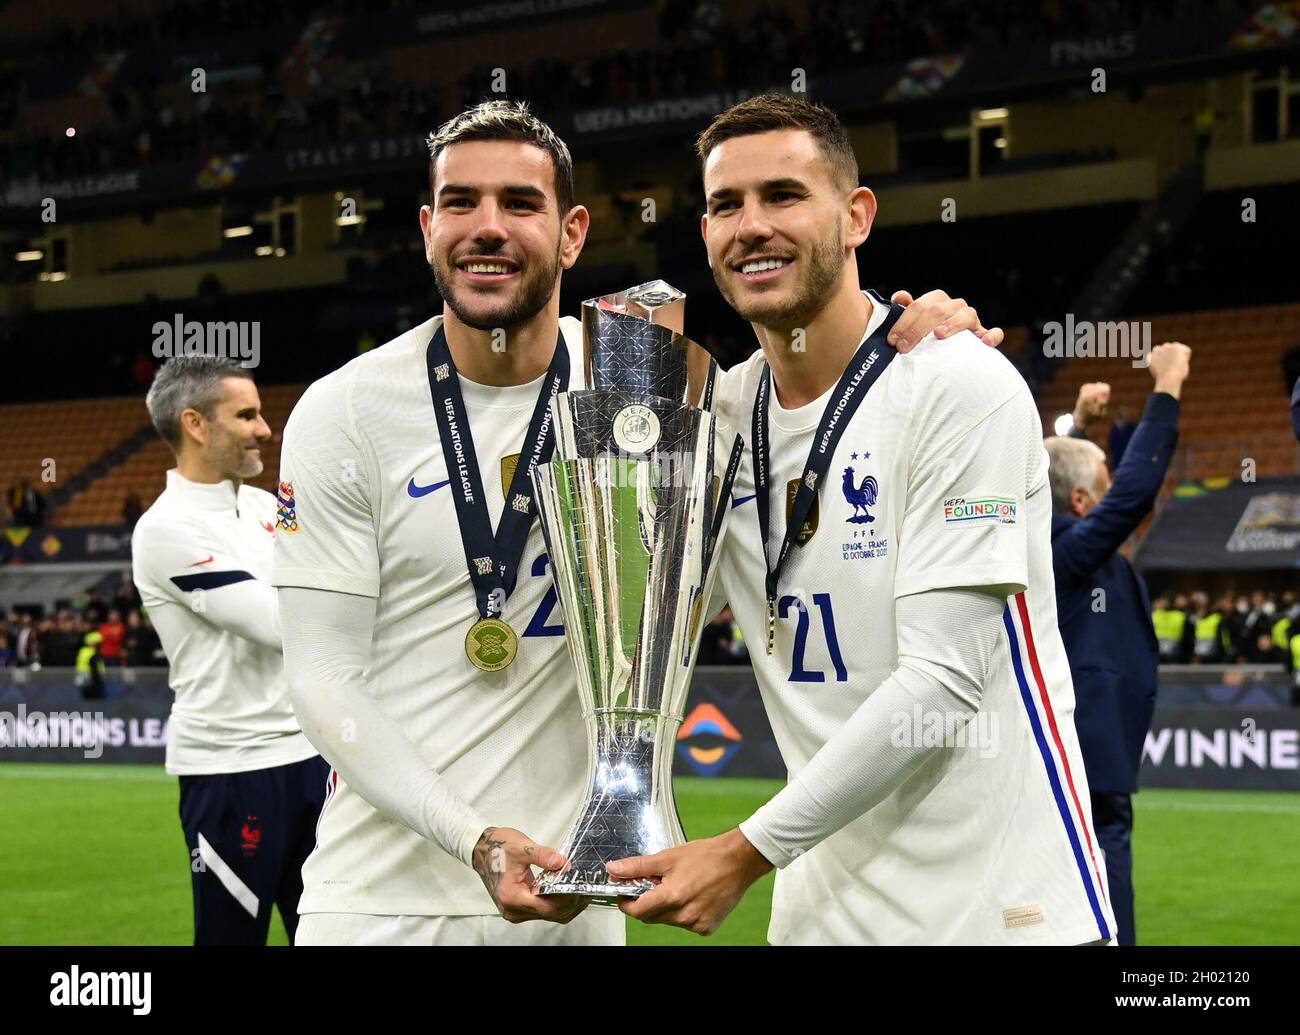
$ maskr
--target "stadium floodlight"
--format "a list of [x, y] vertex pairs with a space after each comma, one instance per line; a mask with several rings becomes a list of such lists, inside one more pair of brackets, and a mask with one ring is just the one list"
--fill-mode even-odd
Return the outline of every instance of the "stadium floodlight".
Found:
[[1009, 109], [1005, 107], [983, 109], [978, 112], [977, 118], [982, 121], [991, 121], [1006, 118], [1009, 114]]
[[20, 262], [39, 261], [44, 257], [44, 252], [40, 250], [27, 250], [25, 251], [20, 251], [15, 254], [15, 259]]
[[249, 225], [228, 227], [223, 229], [223, 237], [228, 238], [235, 238], [249, 236], [253, 234], [254, 230], [253, 226]]
[[361, 212], [354, 215], [336, 217], [335, 222], [339, 227], [364, 224], [366, 217]]
[[1057, 436], [1064, 436], [1068, 434], [1073, 425], [1073, 418], [1071, 413], [1063, 413], [1057, 417], [1054, 423], [1054, 431]]
[[40, 273], [38, 279], [44, 282], [59, 282], [67, 279], [68, 275], [66, 271], [58, 271], [56, 272], [44, 272]]
[[257, 246], [255, 253], [258, 256], [270, 256], [273, 252], [272, 246], [268, 245]]

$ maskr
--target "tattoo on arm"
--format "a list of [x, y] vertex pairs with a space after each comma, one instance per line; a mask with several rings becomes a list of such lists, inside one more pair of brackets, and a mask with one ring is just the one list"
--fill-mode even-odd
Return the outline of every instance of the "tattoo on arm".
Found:
[[494, 901], [499, 903], [498, 890], [502, 874], [505, 868], [504, 842], [494, 837], [495, 827], [488, 827], [481, 836], [473, 851], [473, 865]]

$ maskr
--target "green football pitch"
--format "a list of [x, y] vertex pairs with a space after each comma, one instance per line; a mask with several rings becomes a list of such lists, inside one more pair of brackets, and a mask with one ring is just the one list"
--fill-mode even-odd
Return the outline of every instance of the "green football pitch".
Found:
[[[156, 767], [35, 764], [2, 764], [0, 776], [0, 944], [187, 944], [192, 938], [187, 859], [177, 816], [178, 783]], [[1147, 790], [1135, 797], [1135, 875], [1139, 940], [1148, 944], [1300, 944], [1300, 884], [1295, 875], [1300, 856], [1300, 795], [1293, 793]], [[707, 836], [732, 827], [780, 788], [775, 780], [677, 779], [679, 807], [689, 836]], [[706, 940], [674, 929], [629, 923], [630, 944], [764, 944], [772, 882], [770, 875], [757, 885], [714, 936]], [[277, 918], [272, 924], [272, 943], [284, 944], [285, 936]]]

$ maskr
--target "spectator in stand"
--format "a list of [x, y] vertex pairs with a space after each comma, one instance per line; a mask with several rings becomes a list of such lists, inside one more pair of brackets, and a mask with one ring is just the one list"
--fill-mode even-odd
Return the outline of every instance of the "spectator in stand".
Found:
[[1300, 631], [1296, 624], [1300, 621], [1300, 605], [1296, 605], [1294, 592], [1284, 593], [1281, 601], [1283, 609], [1271, 629], [1271, 642], [1283, 655], [1283, 661], [1291, 668], [1294, 664], [1293, 648]]
[[1272, 636], [1268, 633], [1260, 633], [1247, 644], [1247, 662], [1254, 664], [1280, 664], [1285, 666], [1287, 662], [1287, 653], [1275, 644]]
[[15, 635], [15, 660], [17, 665], [23, 667], [39, 666], [40, 660], [40, 650], [36, 624], [31, 614], [23, 613], [17, 616], [17, 625]]
[[[1152, 350], [1148, 367], [1156, 385], [1111, 483], [1102, 450], [1092, 442], [1065, 436], [1046, 439], [1053, 506], [1052, 541], [1058, 620], [1072, 675], [1076, 700], [1074, 716], [1088, 781], [1097, 836], [1105, 854], [1109, 888], [1121, 945], [1135, 945], [1131, 855], [1132, 803], [1143, 744], [1150, 725], [1155, 701], [1158, 651], [1145, 584], [1118, 550], [1152, 508], [1177, 443], [1181, 388], [1189, 373], [1191, 349], [1181, 343], [1164, 343]], [[1085, 386], [1075, 410], [1087, 419], [1105, 411], [1094, 402], [1106, 386]]]
[[1238, 594], [1235, 599], [1227, 622], [1230, 638], [1234, 648], [1234, 660], [1238, 663], [1244, 663], [1249, 641], [1246, 635], [1245, 624], [1250, 612], [1250, 598], [1244, 594]]
[[99, 626], [98, 631], [102, 639], [100, 652], [106, 664], [121, 667], [124, 663], [124, 644], [127, 628], [118, 609], [111, 609], [106, 620]]
[[135, 667], [165, 666], [167, 662], [158, 636], [146, 612], [136, 611], [131, 613], [128, 623], [128, 635], [127, 639], [129, 663]]
[[139, 610], [142, 606], [139, 594], [134, 585], [130, 568], [121, 572], [121, 580], [114, 594], [111, 605], [127, 616], [134, 610]]
[[10, 489], [7, 502], [14, 524], [20, 527], [39, 527], [44, 524], [45, 498], [32, 484], [29, 478], [24, 478]]
[[0, 632], [0, 668], [12, 667], [15, 662], [15, 653], [10, 641], [8, 634], [4, 632]]
[[105, 606], [99, 595], [98, 588], [90, 587], [85, 593], [73, 606], [81, 613], [82, 619], [88, 627], [94, 629], [105, 620], [106, 612]]
[[78, 651], [82, 644], [84, 629], [79, 628], [80, 622], [69, 610], [63, 608], [51, 622], [48, 635], [42, 638], [46, 649], [41, 660], [43, 664], [58, 667], [70, 667], [75, 664]]
[[[1256, 590], [1249, 596], [1244, 616], [1241, 611], [1241, 599], [1238, 600], [1238, 614], [1234, 634], [1240, 651], [1244, 650], [1244, 660], [1250, 663], [1265, 663], [1270, 659], [1260, 657], [1261, 653], [1268, 654], [1271, 647], [1271, 616], [1275, 610], [1273, 604], [1262, 591]], [[1262, 636], [1267, 642], [1267, 647], [1261, 641]]]

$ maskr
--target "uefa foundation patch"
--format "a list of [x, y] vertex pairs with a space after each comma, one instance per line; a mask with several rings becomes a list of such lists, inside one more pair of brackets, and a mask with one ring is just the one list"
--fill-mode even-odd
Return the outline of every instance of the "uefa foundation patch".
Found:
[[988, 524], [1015, 524], [1017, 517], [1018, 502], [1015, 498], [999, 497], [985, 497], [971, 498], [956, 497], [943, 500], [944, 524], [949, 525], [972, 522], [980, 522]]
[[279, 482], [276, 498], [277, 504], [277, 515], [276, 528], [281, 532], [288, 534], [296, 533], [300, 530], [296, 515], [296, 506], [293, 483]]

